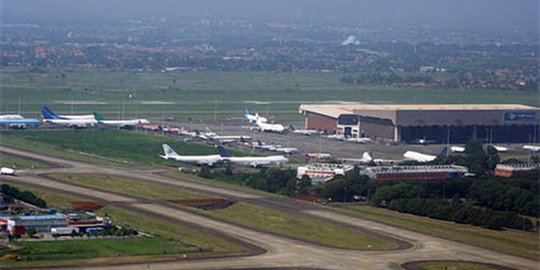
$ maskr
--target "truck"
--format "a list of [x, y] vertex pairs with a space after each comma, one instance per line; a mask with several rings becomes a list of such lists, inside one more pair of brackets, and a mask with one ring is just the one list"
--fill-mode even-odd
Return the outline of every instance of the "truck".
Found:
[[1, 167], [0, 170], [0, 174], [3, 175], [13, 175], [13, 177], [16, 173], [14, 169], [7, 167]]
[[73, 232], [78, 233], [79, 233], [79, 228], [75, 227], [58, 227], [54, 228], [51, 228], [51, 234], [54, 235], [71, 235]]

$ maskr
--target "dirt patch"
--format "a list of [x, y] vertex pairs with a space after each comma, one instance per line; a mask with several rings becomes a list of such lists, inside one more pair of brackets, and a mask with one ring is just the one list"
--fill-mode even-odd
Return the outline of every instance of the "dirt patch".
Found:
[[78, 210], [82, 210], [92, 212], [94, 212], [102, 208], [104, 206], [103, 205], [90, 201], [72, 201], [71, 204], [73, 209]]
[[167, 200], [172, 203], [177, 204], [193, 207], [205, 210], [222, 209], [223, 209], [237, 202], [226, 199], [221, 198], [217, 198], [215, 199], [201, 199], [179, 200]]

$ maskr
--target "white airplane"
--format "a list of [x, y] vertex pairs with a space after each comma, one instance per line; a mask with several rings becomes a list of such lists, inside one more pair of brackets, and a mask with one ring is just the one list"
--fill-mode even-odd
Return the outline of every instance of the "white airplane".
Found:
[[0, 174], [3, 175], [10, 175], [14, 176], [16, 175], [16, 171], [12, 168], [6, 167], [1, 167], [0, 170]]
[[361, 137], [363, 138], [350, 138], [346, 139], [346, 141], [351, 142], [363, 144], [370, 143], [374, 141], [370, 138], [366, 137]]
[[75, 120], [90, 119], [95, 120], [95, 118], [94, 114], [84, 115], [58, 115], [54, 113], [51, 109], [47, 107], [43, 107], [42, 112], [43, 117], [46, 119], [64, 119]]
[[264, 122], [260, 120], [257, 120], [256, 123], [258, 127], [251, 129], [258, 129], [262, 131], [263, 132], [271, 132], [282, 133], [286, 131], [286, 129], [283, 125], [279, 124], [271, 124]]
[[509, 150], [509, 148], [507, 147], [498, 146], [494, 145], [490, 145], [495, 149], [496, 149], [497, 152], [508, 152]]
[[325, 137], [327, 138], [336, 140], [340, 141], [344, 141], [348, 138], [344, 135], [337, 134], [334, 134], [330, 135], [326, 135]]
[[364, 152], [361, 158], [360, 159], [348, 158], [343, 158], [337, 159], [340, 161], [346, 163], [365, 164], [369, 163], [374, 160], [368, 152]]
[[281, 155], [268, 156], [262, 157], [232, 157], [230, 153], [223, 148], [222, 146], [218, 146], [218, 150], [224, 162], [228, 162], [233, 164], [237, 164], [241, 165], [254, 167], [254, 168], [263, 166], [276, 165], [280, 166], [284, 164], [288, 163], [289, 160], [285, 157]]
[[202, 165], [213, 166], [223, 162], [223, 158], [219, 155], [178, 155], [167, 143], [162, 145], [165, 155], [161, 155], [159, 156], [167, 160], [174, 160], [186, 163], [198, 165]]
[[321, 134], [321, 132], [317, 130], [307, 129], [296, 129], [291, 125], [290, 124], [289, 128], [294, 134], [298, 134], [302, 135], [309, 136], [317, 134]]
[[446, 155], [448, 150], [447, 146], [437, 155], [438, 156], [425, 154], [413, 151], [406, 151], [403, 156], [406, 158], [404, 159], [416, 161], [424, 163], [425, 162], [430, 162], [434, 160], [439, 156]]
[[529, 145], [525, 145], [524, 144], [523, 149], [528, 150], [532, 152], [540, 152], [540, 146]]
[[293, 154], [299, 151], [298, 150], [298, 149], [293, 147], [279, 147], [274, 151], [281, 152], [287, 154]]
[[451, 146], [450, 148], [451, 152], [456, 153], [462, 153], [466, 150], [465, 149], [464, 147], [456, 146]]
[[219, 135], [213, 132], [207, 127], [206, 126], [206, 131], [203, 135], [209, 139], [209, 140], [213, 140], [218, 141], [221, 143], [227, 143], [236, 142], [242, 140], [251, 140], [251, 136], [235, 135]]
[[246, 119], [251, 123], [255, 123], [259, 121], [260, 121], [264, 123], [268, 122], [268, 119], [264, 117], [260, 116], [259, 116], [257, 112], [253, 115], [249, 114], [249, 112], [246, 106], [244, 106], [243, 114]]
[[147, 124], [151, 124], [150, 123], [147, 119], [139, 119], [119, 120], [104, 120], [102, 116], [97, 113], [94, 112], [95, 119], [97, 120], [99, 124], [102, 124], [108, 126], [113, 126], [119, 128], [133, 128], [139, 125]]
[[[86, 116], [80, 117], [70, 118], [66, 118], [66, 116], [61, 116], [54, 114], [51, 110], [46, 107], [42, 108], [43, 122], [48, 123], [59, 125], [66, 126], [70, 128], [77, 128], [75, 129], [85, 128], [88, 126], [93, 126], [98, 123], [95, 119], [93, 113], [91, 118], [87, 118]], [[74, 117], [73, 115], [69, 117]]]
[[328, 153], [313, 153], [305, 152], [304, 154], [306, 157], [321, 160], [328, 160], [332, 158], [332, 155]]

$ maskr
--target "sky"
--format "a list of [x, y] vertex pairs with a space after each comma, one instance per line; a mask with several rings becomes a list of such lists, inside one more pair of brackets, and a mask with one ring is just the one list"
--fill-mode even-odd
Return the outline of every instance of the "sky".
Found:
[[131, 19], [145, 20], [151, 17], [158, 18], [165, 18], [169, 21], [195, 19], [255, 20], [279, 22], [303, 22], [342, 23], [353, 25], [382, 25], [387, 24], [420, 25], [425, 24], [444, 27], [506, 27], [532, 27], [537, 28], [539, 9], [537, 0], [0, 0], [1, 18], [3, 22], [60, 21], [81, 22], [88, 23]]

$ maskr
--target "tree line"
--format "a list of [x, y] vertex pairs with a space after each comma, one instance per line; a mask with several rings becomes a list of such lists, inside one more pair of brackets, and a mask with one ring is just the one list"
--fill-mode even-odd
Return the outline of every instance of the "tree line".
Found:
[[47, 206], [47, 202], [33, 194], [32, 192], [28, 191], [21, 191], [14, 187], [10, 186], [6, 184], [1, 184], [0, 189], [1, 193], [3, 193], [7, 202], [13, 202], [13, 198], [36, 206], [42, 208], [46, 208]]

